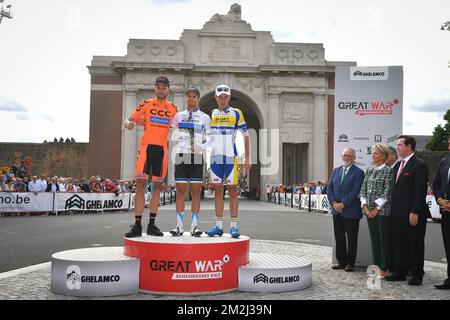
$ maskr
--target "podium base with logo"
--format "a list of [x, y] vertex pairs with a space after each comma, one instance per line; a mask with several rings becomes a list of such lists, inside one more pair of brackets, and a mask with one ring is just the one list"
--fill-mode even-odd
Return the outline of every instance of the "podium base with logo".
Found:
[[308, 288], [312, 285], [312, 263], [304, 258], [290, 255], [284, 255], [260, 253], [252, 253], [250, 257], [250, 263], [239, 268], [239, 291], [260, 292], [282, 292], [302, 290]]
[[124, 238], [124, 255], [140, 259], [139, 290], [144, 293], [182, 295], [215, 294], [234, 291], [238, 289], [238, 268], [249, 263], [249, 245], [250, 239], [244, 235], [237, 239], [233, 239], [229, 234], [225, 234], [221, 237], [209, 237], [205, 235], [198, 237], [193, 237], [186, 231], [183, 236], [173, 237], [168, 233], [164, 233], [164, 237], [156, 237], [144, 235], [138, 238]]
[[94, 248], [80, 249], [60, 252], [52, 255], [51, 287], [51, 291], [58, 294], [73, 296], [92, 296], [96, 297], [107, 296], [129, 295], [138, 293], [139, 281], [139, 259], [128, 257], [123, 254], [123, 247], [102, 247], [100, 248]]

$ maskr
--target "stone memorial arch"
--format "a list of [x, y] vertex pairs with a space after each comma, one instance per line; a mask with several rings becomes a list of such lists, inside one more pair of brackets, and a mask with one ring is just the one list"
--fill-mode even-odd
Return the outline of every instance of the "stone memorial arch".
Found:
[[[142, 129], [131, 131], [125, 130], [122, 125], [123, 119], [128, 116], [142, 99], [154, 96], [154, 80], [159, 75], [166, 75], [171, 80], [171, 92], [168, 98], [181, 109], [185, 109], [184, 93], [187, 87], [193, 85], [199, 88], [202, 96], [200, 103], [202, 110], [209, 112], [215, 107], [214, 88], [220, 84], [228, 84], [232, 89], [231, 105], [242, 109], [248, 125], [263, 139], [252, 139], [253, 150], [263, 151], [273, 160], [260, 163], [260, 156], [250, 176], [250, 188], [260, 184], [262, 191], [267, 184], [291, 184], [300, 182], [326, 180], [332, 168], [332, 158], [334, 91], [335, 68], [339, 66], [354, 66], [355, 62], [333, 62], [325, 60], [325, 51], [322, 44], [308, 43], [285, 43], [275, 42], [270, 31], [254, 31], [249, 23], [241, 19], [241, 6], [234, 4], [228, 14], [214, 14], [201, 30], [185, 29], [178, 40], [130, 39], [126, 56], [94, 56], [89, 70], [91, 77], [91, 101], [90, 120], [89, 173], [116, 178], [133, 179], [136, 153]], [[266, 174], [264, 170], [277, 162], [278, 167]], [[169, 166], [169, 182], [173, 182], [173, 168]], [[276, 131], [276, 139], [268, 138]], [[272, 146], [276, 152], [270, 153]]]

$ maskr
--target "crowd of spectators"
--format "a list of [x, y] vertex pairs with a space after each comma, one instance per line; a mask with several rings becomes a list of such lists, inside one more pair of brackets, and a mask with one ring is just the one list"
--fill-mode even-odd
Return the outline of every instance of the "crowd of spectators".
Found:
[[270, 201], [273, 193], [282, 193], [305, 194], [326, 194], [326, 185], [320, 181], [316, 183], [310, 182], [295, 184], [297, 185], [289, 185], [287, 186], [282, 184], [278, 185], [267, 185], [266, 189], [266, 193], [269, 201]]
[[[0, 175], [0, 191], [7, 192], [32, 192], [35, 194], [42, 192], [58, 192], [81, 193], [114, 193], [117, 195], [121, 193], [135, 192], [136, 188], [135, 181], [103, 179], [100, 175], [92, 176], [88, 179], [84, 178], [79, 179], [71, 177], [57, 177], [59, 176], [48, 177], [43, 174], [36, 176], [27, 176], [20, 166], [18, 169], [15, 165], [11, 164], [9, 172], [3, 171]], [[168, 185], [164, 184], [162, 189], [163, 193], [176, 188], [172, 185]]]

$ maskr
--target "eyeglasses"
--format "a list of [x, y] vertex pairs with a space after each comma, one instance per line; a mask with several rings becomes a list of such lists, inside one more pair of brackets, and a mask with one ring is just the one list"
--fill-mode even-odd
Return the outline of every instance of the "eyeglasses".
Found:
[[228, 92], [231, 90], [227, 87], [220, 87], [215, 90], [218, 92]]

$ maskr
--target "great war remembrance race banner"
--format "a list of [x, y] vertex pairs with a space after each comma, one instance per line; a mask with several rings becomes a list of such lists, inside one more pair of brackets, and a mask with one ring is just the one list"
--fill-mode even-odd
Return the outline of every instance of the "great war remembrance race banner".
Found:
[[371, 146], [375, 143], [384, 143], [395, 147], [397, 137], [402, 134], [403, 84], [403, 66], [384, 66], [380, 67], [340, 67], [336, 68], [334, 140], [334, 167], [342, 165], [341, 153], [347, 146], [356, 150], [356, 164], [364, 171], [371, 165]]

